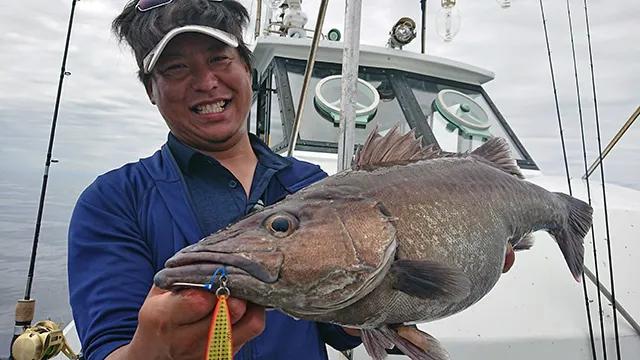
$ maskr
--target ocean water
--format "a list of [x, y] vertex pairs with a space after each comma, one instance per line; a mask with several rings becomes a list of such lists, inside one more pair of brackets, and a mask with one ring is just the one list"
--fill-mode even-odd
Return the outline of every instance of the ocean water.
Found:
[[[32, 294], [37, 301], [35, 319], [49, 319], [66, 324], [71, 320], [68, 306], [66, 272], [66, 238], [68, 222], [77, 196], [97, 175], [154, 152], [165, 140], [167, 131], [163, 121], [148, 101], [142, 87], [135, 79], [135, 70], [128, 51], [118, 46], [109, 32], [109, 23], [123, 1], [79, 1], [67, 68], [72, 74], [66, 78], [53, 157], [60, 161], [51, 167]], [[56, 0], [43, 5], [35, 0], [6, 3], [0, 15], [0, 42], [7, 51], [0, 52], [0, 243], [3, 249], [0, 254], [0, 357], [6, 355], [12, 331], [15, 301], [23, 296], [32, 241], [70, 1]], [[488, 68], [496, 73], [496, 79], [485, 87], [524, 145], [546, 174], [565, 176], [555, 108], [539, 15], [535, 16], [537, 4], [517, 4], [509, 15], [494, 15], [494, 1], [483, 4], [466, 5], [465, 29], [453, 45], [446, 47], [433, 33], [429, 39], [430, 53]], [[595, 9], [593, 35], [596, 58], [603, 147], [638, 105], [637, 95], [640, 91], [640, 48], [628, 45], [640, 42], [638, 32], [633, 30], [638, 4], [629, 1], [625, 6]], [[581, 176], [582, 158], [570, 54], [565, 31], [552, 36], [558, 74], [559, 94], [572, 178]], [[640, 125], [635, 124], [605, 162], [606, 181], [640, 190]], [[597, 156], [593, 108], [586, 69], [585, 40], [578, 40], [579, 51], [589, 163]], [[549, 5], [549, 28], [564, 30], [562, 5]], [[375, 23], [375, 31], [363, 33], [363, 43], [379, 44], [375, 37], [386, 37], [386, 27]], [[399, 5], [389, 14], [364, 21], [393, 22], [404, 7]], [[326, 27], [341, 27], [340, 7], [329, 9], [334, 13]], [[471, 10], [482, 12], [483, 18], [474, 17]], [[615, 40], [611, 36], [608, 26], [615, 28]], [[505, 24], [513, 31], [506, 31], [498, 24]], [[308, 1], [314, 10], [318, 2]], [[435, 23], [435, 15], [429, 14], [431, 23]], [[34, 15], [25, 18], [25, 10]]]
[[[151, 153], [165, 140], [166, 132], [162, 119], [149, 123], [130, 117], [115, 118], [95, 116], [80, 119], [76, 122], [68, 115], [61, 115], [54, 151], [54, 158], [60, 160], [51, 166], [36, 263], [32, 296], [36, 301], [36, 320], [49, 318], [60, 323], [68, 323], [71, 318], [69, 312], [66, 273], [66, 241], [69, 218], [78, 195], [97, 175]], [[9, 116], [0, 109], [0, 126], [3, 130], [0, 134], [0, 155], [3, 160], [0, 164], [0, 242], [4, 250], [0, 252], [0, 271], [3, 275], [0, 284], [0, 356], [8, 353], [8, 347], [13, 325], [15, 301], [24, 295], [47, 146], [49, 126], [46, 116], [40, 116], [41, 121], [32, 121], [37, 115], [23, 112], [16, 116]]]

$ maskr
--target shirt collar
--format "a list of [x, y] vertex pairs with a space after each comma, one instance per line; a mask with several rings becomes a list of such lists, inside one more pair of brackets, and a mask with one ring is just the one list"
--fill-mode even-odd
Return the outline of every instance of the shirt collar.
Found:
[[[249, 137], [252, 148], [258, 159], [259, 164], [268, 168], [271, 168], [277, 171], [288, 167], [292, 163], [287, 159], [276, 154], [261, 140], [253, 134], [249, 133]], [[204, 156], [217, 163], [217, 161], [201, 153], [189, 146], [183, 143], [170, 132], [168, 136], [167, 143], [180, 169], [184, 174], [189, 173], [190, 165], [194, 158]]]

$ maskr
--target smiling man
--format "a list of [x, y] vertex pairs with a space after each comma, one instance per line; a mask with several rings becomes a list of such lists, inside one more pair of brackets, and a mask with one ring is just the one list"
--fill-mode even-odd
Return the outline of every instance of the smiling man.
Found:
[[[141, 0], [129, 3], [113, 23], [114, 32], [133, 49], [148, 98], [157, 108], [170, 130], [166, 144], [152, 156], [102, 175], [84, 191], [78, 201], [70, 223], [68, 260], [70, 301], [86, 359], [199, 359], [203, 357], [212, 311], [216, 302], [215, 295], [197, 290], [166, 292], [152, 286], [153, 276], [175, 252], [250, 213], [259, 203], [268, 205], [326, 176], [317, 166], [274, 154], [263, 142], [247, 132], [247, 119], [251, 103], [251, 53], [242, 40], [242, 31], [248, 20], [247, 10], [235, 0]], [[360, 344], [359, 337], [348, 334], [341, 327], [294, 319], [276, 311], [268, 311], [239, 299], [229, 298], [229, 304], [233, 327], [233, 342], [237, 359], [327, 359], [325, 343], [342, 351]]]

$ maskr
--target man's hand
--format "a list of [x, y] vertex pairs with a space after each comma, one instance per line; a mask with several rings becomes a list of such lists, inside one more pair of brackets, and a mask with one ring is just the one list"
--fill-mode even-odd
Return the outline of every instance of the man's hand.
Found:
[[511, 268], [515, 260], [515, 254], [512, 245], [508, 243], [505, 257], [505, 261], [504, 263], [502, 272], [505, 273]]
[[[208, 332], [211, 320], [211, 316], [216, 304], [216, 296], [200, 290], [188, 289], [176, 293], [159, 289], [154, 286], [150, 291], [139, 313], [138, 326], [131, 343], [119, 349], [110, 355], [107, 359], [202, 359], [208, 339]], [[234, 353], [236, 352], [248, 341], [262, 333], [265, 325], [265, 313], [264, 308], [236, 298], [228, 298], [228, 303], [232, 324]]]
[[231, 316], [233, 337], [232, 338], [234, 354], [235, 355], [245, 343], [262, 333], [265, 327], [265, 311], [264, 307], [235, 298], [228, 298], [228, 304]]

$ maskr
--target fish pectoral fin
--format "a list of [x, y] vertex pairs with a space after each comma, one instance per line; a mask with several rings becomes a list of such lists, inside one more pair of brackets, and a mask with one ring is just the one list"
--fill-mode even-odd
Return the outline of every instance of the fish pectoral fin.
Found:
[[512, 243], [513, 249], [513, 250], [517, 251], [528, 250], [534, 245], [534, 238], [532, 234], [527, 234], [516, 242]]
[[395, 278], [393, 285], [394, 289], [401, 291], [409, 295], [421, 298], [430, 298], [447, 297], [456, 299], [460, 299], [465, 297], [470, 293], [471, 283], [467, 276], [461, 271], [451, 267], [434, 261], [414, 260], [401, 259], [394, 262], [391, 266], [390, 272]]
[[374, 359], [384, 359], [387, 354], [386, 349], [390, 349], [394, 346], [404, 354], [414, 360], [444, 360], [449, 359], [449, 355], [437, 339], [426, 333], [419, 330], [414, 326], [409, 326], [401, 325], [393, 328], [386, 326], [376, 329], [362, 329], [362, 338], [365, 348], [370, 356]]

